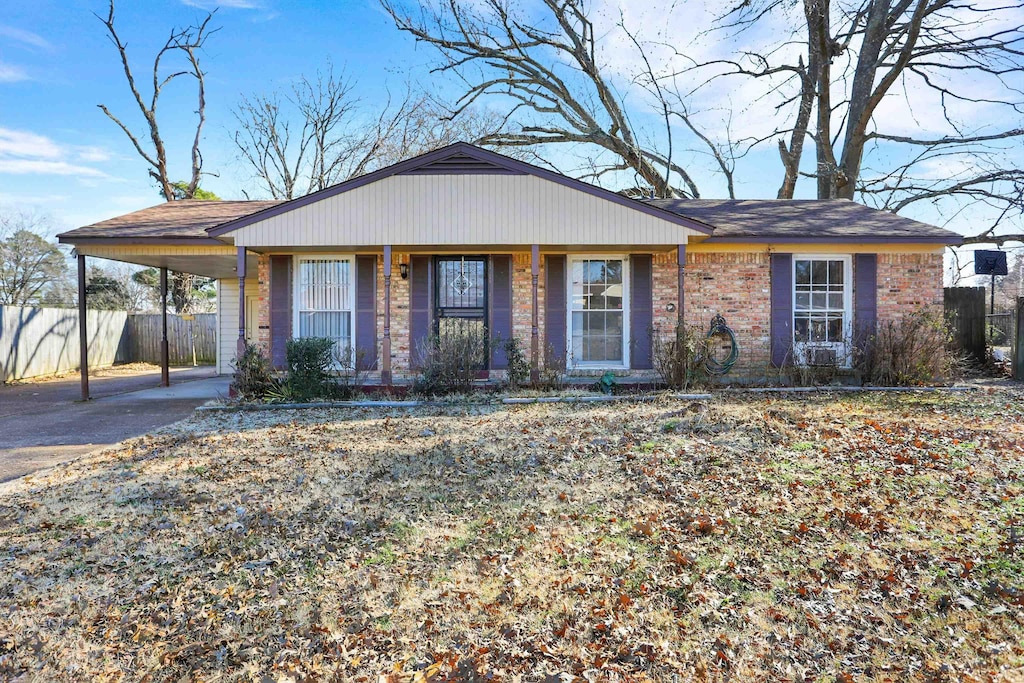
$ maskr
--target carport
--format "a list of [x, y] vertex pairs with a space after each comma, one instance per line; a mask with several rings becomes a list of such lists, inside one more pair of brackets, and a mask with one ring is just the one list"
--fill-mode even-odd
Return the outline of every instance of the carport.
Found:
[[[162, 321], [161, 352], [161, 385], [169, 386], [168, 324], [167, 313], [168, 279], [171, 272], [187, 273], [217, 280], [220, 293], [220, 283], [237, 279], [239, 290], [239, 349], [245, 342], [245, 280], [247, 272], [257, 273], [257, 256], [233, 245], [231, 237], [210, 238], [206, 229], [274, 205], [278, 202], [178, 200], [66, 232], [58, 236], [60, 243], [73, 245], [77, 263], [79, 319], [81, 400], [89, 400], [88, 331], [86, 323], [88, 300], [86, 289], [87, 257], [101, 258], [157, 268], [160, 272], [160, 305]], [[218, 341], [218, 366], [222, 347]]]

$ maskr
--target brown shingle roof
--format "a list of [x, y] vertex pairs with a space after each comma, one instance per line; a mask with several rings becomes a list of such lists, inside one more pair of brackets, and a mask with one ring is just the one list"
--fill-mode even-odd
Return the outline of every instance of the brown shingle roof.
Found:
[[80, 239], [105, 238], [140, 238], [146, 240], [171, 239], [209, 239], [206, 229], [276, 205], [278, 201], [180, 200], [161, 204], [69, 231], [60, 235], [61, 241], [73, 243]]
[[751, 239], [761, 241], [776, 240], [785, 241], [906, 242], [959, 243], [962, 237], [957, 233], [848, 200], [712, 200], [666, 199], [647, 202], [686, 217], [714, 226], [712, 241]]

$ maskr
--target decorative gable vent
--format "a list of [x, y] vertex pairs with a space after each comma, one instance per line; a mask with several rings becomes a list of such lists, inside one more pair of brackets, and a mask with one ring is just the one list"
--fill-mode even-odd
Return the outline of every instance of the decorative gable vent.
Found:
[[500, 175], [525, 175], [525, 173], [505, 167], [484, 159], [479, 159], [466, 154], [455, 154], [418, 167], [411, 168], [398, 174], [399, 175], [490, 174]]

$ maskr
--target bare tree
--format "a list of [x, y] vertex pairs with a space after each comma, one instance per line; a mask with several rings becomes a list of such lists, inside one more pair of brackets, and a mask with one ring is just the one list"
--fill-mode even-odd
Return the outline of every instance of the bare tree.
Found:
[[427, 95], [408, 86], [400, 99], [388, 99], [376, 113], [369, 112], [356, 95], [354, 82], [329, 70], [318, 74], [315, 79], [301, 78], [286, 97], [275, 94], [244, 97], [235, 112], [239, 127], [233, 138], [240, 156], [252, 170], [261, 190], [276, 199], [290, 199], [323, 189], [339, 182], [458, 141], [476, 142], [499, 129], [503, 121], [500, 117], [470, 109], [454, 112]]
[[[160, 95], [169, 84], [181, 77], [193, 77], [197, 85], [197, 121], [191, 148], [191, 175], [179, 194], [189, 199], [193, 197], [200, 183], [203, 161], [200, 149], [202, 131], [205, 121], [205, 75], [201, 67], [199, 55], [208, 37], [218, 30], [208, 28], [214, 13], [208, 13], [206, 17], [196, 25], [172, 30], [165, 44], [157, 53], [153, 61], [151, 93], [145, 98], [140, 91], [131, 67], [126, 47], [115, 27], [115, 4], [111, 0], [107, 17], [96, 16], [104, 24], [108, 37], [117, 49], [129, 89], [146, 123], [144, 135], [138, 135], [103, 104], [97, 105], [128, 137], [136, 151], [149, 166], [148, 173], [157, 184], [162, 196], [169, 201], [176, 197], [174, 182], [169, 172], [166, 146], [160, 130], [157, 112]], [[163, 58], [181, 54], [186, 63], [183, 68], [167, 72], [162, 69]], [[149, 138], [148, 144], [143, 143], [144, 136]]]
[[39, 234], [51, 231], [46, 217], [23, 212], [5, 212], [0, 215], [0, 304], [20, 306], [38, 305], [42, 303], [57, 303], [50, 294], [64, 293], [61, 286], [66, 279], [68, 269], [65, 257], [58, 246]]
[[[126, 135], [139, 155], [149, 165], [148, 174], [156, 183], [162, 197], [167, 201], [186, 199], [207, 199], [216, 197], [200, 188], [203, 162], [200, 146], [205, 119], [205, 74], [201, 67], [200, 54], [209, 36], [218, 31], [209, 27], [214, 13], [209, 13], [196, 25], [172, 29], [168, 38], [153, 60], [151, 91], [146, 98], [141, 93], [130, 63], [126, 45], [115, 28], [115, 2], [111, 0], [106, 18], [96, 15], [104, 25], [109, 39], [116, 47], [129, 90], [146, 123], [144, 135], [138, 135], [103, 104], [97, 105]], [[157, 112], [160, 96], [168, 85], [182, 77], [195, 78], [197, 91], [196, 126], [191, 145], [191, 165], [189, 179], [184, 181], [174, 181], [169, 170], [167, 148], [161, 132]], [[179, 312], [190, 311], [193, 299], [189, 295], [197, 286], [197, 275], [175, 271], [170, 278], [170, 292]], [[163, 68], [163, 58], [182, 55], [185, 63], [181, 68], [169, 71]], [[142, 142], [148, 136], [148, 145]]]
[[485, 96], [503, 96], [514, 101], [508, 119], [519, 120], [518, 130], [497, 132], [484, 138], [483, 142], [506, 147], [529, 146], [551, 143], [595, 145], [611, 155], [612, 160], [590, 174], [595, 176], [617, 171], [634, 171], [659, 197], [700, 196], [692, 174], [655, 146], [641, 141], [622, 99], [601, 64], [595, 28], [587, 13], [585, 0], [541, 0], [538, 9], [540, 16], [528, 21], [503, 0], [485, 0], [464, 4], [454, 0], [422, 0], [409, 6], [401, 0], [380, 0], [398, 28], [439, 50], [443, 60], [434, 72], [457, 74], [466, 89], [455, 110], [471, 106]]
[[[1024, 92], [1019, 84], [1024, 73], [1024, 34], [1017, 14], [1024, 4], [1015, 2], [991, 4], [968, 0], [802, 0], [803, 26], [794, 30], [789, 43], [802, 47], [794, 61], [791, 50], [746, 51], [739, 59], [717, 60], [694, 65], [691, 70], [717, 69], [705, 82], [736, 75], [764, 79], [773, 91], [784, 93], [780, 107], [793, 109], [788, 124], [775, 131], [785, 173], [778, 197], [791, 198], [801, 174], [816, 179], [818, 198], [857, 198], [896, 213], [921, 202], [952, 204], [952, 210], [979, 203], [995, 208], [1001, 218], [966, 242], [999, 242], [1024, 240], [1024, 234], [1001, 232], [1001, 227], [1019, 219], [1024, 207], [1024, 174], [1008, 156], [1023, 137]], [[879, 109], [886, 97], [901, 97], [910, 109], [928, 107], [928, 97], [939, 101], [939, 114], [951, 132], [944, 136], [913, 136], [894, 131]], [[784, 14], [792, 4], [784, 0], [745, 1], [736, 5], [723, 16], [718, 29], [744, 31], [763, 22], [766, 17]], [[991, 123], [983, 130], [971, 129], [955, 111], [963, 104], [985, 105], [992, 114], [987, 120], [1011, 123], [1001, 128]], [[802, 173], [801, 159], [806, 138], [815, 144], [814, 172]], [[936, 174], [935, 168], [955, 169]]]

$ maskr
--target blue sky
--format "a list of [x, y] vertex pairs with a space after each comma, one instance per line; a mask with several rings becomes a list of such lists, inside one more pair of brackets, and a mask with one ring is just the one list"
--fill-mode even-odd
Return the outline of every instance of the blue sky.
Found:
[[[38, 0], [6, 8], [0, 19], [0, 145], [7, 141], [8, 159], [0, 159], [0, 204], [32, 206], [50, 212], [63, 227], [76, 226], [160, 202], [159, 194], [146, 176], [146, 167], [121, 131], [97, 107], [101, 102], [143, 134], [144, 122], [127, 89], [116, 51], [93, 12], [106, 13], [105, 2], [94, 0]], [[206, 178], [202, 184], [225, 198], [238, 197], [248, 182], [237, 161], [230, 138], [234, 122], [232, 111], [240, 95], [286, 87], [301, 74], [312, 74], [329, 60], [355, 78], [364, 99], [369, 103], [386, 96], [385, 83], [400, 89], [406, 78], [424, 72], [421, 56], [380, 11], [375, 2], [352, 0], [312, 3], [275, 0], [264, 3], [236, 1], [221, 2], [214, 23], [222, 28], [209, 41], [203, 64], [207, 74], [207, 121], [203, 146], [204, 169], [220, 176]], [[139, 82], [151, 78], [151, 60], [172, 26], [186, 25], [204, 16], [203, 3], [122, 1], [117, 7], [116, 24], [133, 60]], [[183, 79], [172, 85], [161, 98], [160, 120], [178, 177], [187, 178], [195, 104], [193, 84]]]
[[[44, 211], [53, 217], [56, 229], [67, 229], [158, 203], [160, 199], [143, 163], [121, 131], [96, 106], [102, 102], [142, 135], [144, 123], [126, 88], [118, 57], [95, 13], [106, 14], [104, 0], [35, 0], [8, 4], [0, 17], [0, 205]], [[221, 29], [211, 37], [202, 61], [207, 74], [207, 123], [203, 142], [204, 170], [217, 175], [204, 178], [203, 186], [224, 198], [242, 198], [242, 190], [255, 187], [234, 152], [231, 136], [235, 123], [232, 112], [241, 95], [287, 89], [300, 74], [312, 75], [329, 61], [355, 79], [364, 105], [379, 106], [389, 87], [400, 92], [408, 80], [444, 95], [454, 94], [453, 83], [428, 73], [437, 54], [398, 32], [375, 0], [333, 0], [299, 2], [295, 0], [121, 0], [115, 19], [140, 81], [150, 79], [152, 58], [172, 28], [201, 20], [207, 8], [220, 7], [213, 23]], [[627, 43], [610, 29], [623, 7], [628, 25], [654, 41], [663, 40], [703, 56], [739, 47], [712, 40], [700, 45], [694, 34], [716, 4], [684, 3], [666, 19], [657, 7], [616, 0], [593, 0], [594, 14], [606, 40], [603, 60], [622, 75], [635, 70], [636, 62]], [[728, 118], [736, 135], [751, 134], [769, 118], [773, 103], [752, 93], [762, 84], [722, 81], [696, 98], [699, 122], [714, 135], [722, 135]], [[195, 105], [193, 84], [183, 79], [171, 85], [161, 100], [160, 120], [176, 177], [187, 178]], [[770, 142], [740, 162], [737, 183], [739, 197], [774, 197], [782, 175], [775, 146]], [[943, 133], [933, 110], [907, 109], [900, 95], [888, 99], [879, 114], [898, 131]], [[968, 232], [987, 220], [984, 210], [957, 215], [923, 205], [906, 215]], [[684, 150], [677, 157], [695, 171], [705, 197], [726, 196], [706, 154]], [[636, 114], [635, 123], [643, 131], [657, 121], [636, 86], [621, 76], [615, 84]], [[551, 149], [545, 154], [566, 170], [574, 165], [573, 149]], [[977, 119], [977, 126], [1009, 127], [1010, 122], [985, 120], [986, 111], [961, 111], [962, 119]], [[797, 196], [812, 197], [814, 182], [802, 180]], [[1019, 150], [1008, 157], [1010, 164], [1024, 161]], [[937, 167], [933, 173], [956, 172]], [[765, 26], [767, 35], [779, 27]]]

